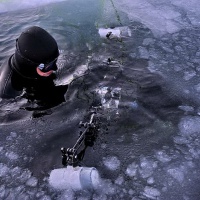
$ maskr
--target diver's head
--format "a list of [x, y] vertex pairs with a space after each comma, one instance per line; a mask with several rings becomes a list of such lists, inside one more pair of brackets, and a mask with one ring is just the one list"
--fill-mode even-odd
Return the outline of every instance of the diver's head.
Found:
[[17, 40], [16, 41], [16, 50], [14, 55], [13, 56], [12, 61], [12, 65], [17, 72], [25, 77], [30, 78], [34, 78], [47, 77], [51, 75], [53, 71], [57, 70], [56, 62], [59, 55], [58, 47], [56, 42], [55, 40], [48, 32], [41, 28], [36, 26], [32, 26], [34, 27], [27, 28], [24, 32], [23, 31]]

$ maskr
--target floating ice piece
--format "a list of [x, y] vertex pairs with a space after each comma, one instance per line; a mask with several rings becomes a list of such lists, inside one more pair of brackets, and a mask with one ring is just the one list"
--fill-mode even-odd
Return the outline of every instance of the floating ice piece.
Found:
[[148, 185], [149, 184], [153, 184], [155, 181], [153, 177], [149, 177], [147, 180]]
[[26, 185], [32, 187], [36, 187], [38, 182], [38, 181], [35, 177], [31, 177], [31, 178], [27, 180]]
[[120, 185], [122, 185], [124, 182], [124, 178], [121, 174], [115, 181], [115, 184]]
[[75, 71], [71, 74], [65, 77], [64, 79], [60, 80], [55, 80], [56, 85], [64, 85], [69, 84], [74, 80], [77, 78], [81, 77], [85, 75], [87, 70], [88, 70], [88, 65], [81, 65], [77, 67]]
[[189, 106], [185, 105], [185, 107], [183, 104], [182, 106], [178, 106], [178, 108], [186, 112], [193, 112], [194, 110], [195, 109], [191, 106]]
[[16, 132], [12, 132], [11, 131], [10, 136], [15, 138], [16, 136], [17, 138], [17, 133]]
[[191, 79], [196, 76], [196, 72], [194, 71], [188, 71], [184, 72], [184, 77], [183, 77], [185, 81], [187, 81]]
[[9, 136], [6, 137], [6, 140], [12, 140], [16, 138], [17, 137], [17, 133], [15, 132], [11, 132]]
[[1, 185], [0, 188], [0, 198], [3, 199], [3, 197], [4, 197], [6, 192], [5, 185]]
[[8, 103], [5, 105], [0, 107], [0, 111], [1, 110], [4, 112], [14, 112], [20, 109], [22, 106], [23, 105], [27, 103], [27, 99], [25, 99], [21, 98], [23, 99], [18, 99], [18, 101]]
[[[59, 199], [58, 197], [57, 200], [71, 200], [75, 199], [74, 196], [74, 191], [70, 190], [72, 189], [68, 189], [64, 191], [63, 192], [60, 197], [59, 195]], [[50, 200], [52, 200], [51, 197]], [[44, 200], [46, 200], [45, 198]]]
[[39, 197], [40, 197], [44, 196], [45, 192], [44, 191], [40, 191], [36, 193], [38, 194], [34, 195], [39, 199]]
[[12, 152], [8, 152], [4, 155], [7, 155], [5, 156], [11, 160], [17, 160], [19, 157], [16, 153]]
[[195, 84], [194, 88], [199, 94], [200, 90], [200, 83], [196, 85]]
[[28, 169], [24, 169], [26, 170], [23, 170], [21, 174], [19, 174], [21, 175], [16, 178], [17, 179], [22, 183], [25, 183], [30, 177], [31, 179], [31, 174], [32, 174]]
[[126, 170], [126, 174], [130, 177], [132, 177], [136, 176], [136, 172], [137, 172], [138, 165], [133, 162], [132, 164], [129, 164]]
[[140, 57], [144, 59], [148, 59], [149, 58], [149, 54], [148, 50], [144, 47], [139, 46], [141, 47], [137, 48], [139, 49]]
[[9, 103], [5, 105], [2, 107], [1, 106], [1, 110], [4, 112], [9, 111], [17, 111], [19, 108], [16, 103], [16, 102], [12, 103]]
[[134, 197], [130, 200], [139, 200], [139, 198]]
[[172, 168], [174, 169], [169, 169], [167, 172], [175, 179], [180, 183], [182, 183], [184, 179], [184, 173], [179, 169], [181, 168]]
[[0, 164], [0, 177], [4, 177], [5, 176], [9, 173], [9, 169], [5, 164], [1, 163]]
[[41, 198], [39, 199], [44, 200], [52, 200], [52, 198], [50, 196], [46, 195], [45, 195]]
[[114, 88], [107, 87], [103, 87], [101, 88], [96, 90], [96, 92], [100, 95], [101, 99], [102, 106], [105, 108], [107, 108], [118, 109], [119, 101], [121, 97], [121, 88], [118, 87]]
[[78, 190], [82, 190], [87, 189], [85, 190], [92, 189], [96, 189], [100, 182], [100, 178], [97, 170], [95, 169], [97, 168], [79, 167], [74, 168], [71, 166], [66, 167], [68, 168], [64, 168], [56, 169], [52, 170], [50, 174], [49, 181], [50, 184], [53, 188], [61, 190], [67, 189], [71, 189], [75, 191]]
[[100, 188], [99, 192], [100, 191], [107, 195], [112, 195], [116, 194], [118, 186], [117, 188], [116, 185], [112, 183], [112, 181], [108, 179], [103, 179], [101, 185], [100, 184]]
[[146, 178], [150, 177], [153, 173], [155, 168], [157, 168], [157, 163], [152, 161], [153, 160], [150, 160], [145, 158], [141, 158], [141, 162], [139, 171], [142, 177], [142, 178]]
[[169, 157], [166, 153], [167, 152], [162, 151], [158, 151], [156, 154], [156, 158], [160, 161], [164, 163], [171, 161], [170, 155]]
[[103, 161], [104, 165], [109, 169], [115, 171], [113, 170], [117, 170], [120, 166], [120, 162], [119, 159], [115, 156], [110, 157], [109, 155], [108, 157], [104, 158]]
[[123, 27], [107, 28], [100, 28], [98, 32], [99, 32], [100, 37], [110, 39], [112, 39], [126, 37], [131, 37], [131, 31], [129, 27], [125, 26]]
[[188, 137], [180, 136], [176, 136], [172, 139], [174, 139], [174, 143], [178, 145], [177, 147], [176, 145], [177, 148], [181, 150], [184, 154], [188, 155], [188, 148], [186, 151], [186, 146], [190, 146], [190, 139]]
[[159, 190], [155, 188], [147, 186], [144, 188], [144, 192], [143, 195], [150, 199], [156, 199], [161, 195]]
[[130, 102], [130, 107], [134, 109], [137, 109], [139, 106], [136, 100], [132, 102]]
[[155, 40], [151, 38], [145, 38], [142, 44], [145, 46], [151, 45], [155, 43]]
[[185, 136], [189, 136], [195, 133], [200, 133], [200, 117], [198, 116], [193, 116], [195, 117], [191, 116], [192, 117], [187, 116], [187, 117], [182, 118], [178, 126], [179, 126], [179, 128], [181, 135]]
[[58, 80], [58, 79], [55, 80], [55, 84], [58, 85], [65, 85], [69, 84], [76, 79], [81, 77], [85, 75], [87, 73], [88, 67], [89, 64], [92, 58], [91, 54], [90, 56], [89, 54], [87, 61], [86, 59], [86, 63], [81, 65], [77, 66], [74, 72], [69, 74], [68, 76], [65, 76], [65, 78], [61, 79]]

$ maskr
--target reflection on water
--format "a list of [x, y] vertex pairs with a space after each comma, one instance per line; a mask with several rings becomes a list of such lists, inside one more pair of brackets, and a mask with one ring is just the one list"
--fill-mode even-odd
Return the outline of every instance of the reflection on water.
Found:
[[[117, 4], [113, 7], [112, 1], [105, 2], [97, 0], [92, 8], [85, 5], [89, 2], [66, 1], [24, 11], [1, 14], [1, 20], [9, 23], [1, 23], [0, 43], [1, 53], [0, 62], [2, 63], [4, 57], [13, 53], [15, 39], [25, 27], [32, 25], [39, 25], [46, 29], [55, 37], [58, 42], [61, 54], [58, 61], [59, 68], [57, 84], [71, 83], [65, 96], [66, 101], [50, 110], [49, 114], [38, 118], [33, 118], [31, 111], [20, 109], [28, 103], [22, 99], [6, 101], [1, 99], [0, 106], [0, 178], [0, 198], [5, 199], [134, 199], [199, 199], [199, 158], [200, 154], [199, 137], [199, 108], [198, 95], [199, 89], [198, 76], [199, 68], [198, 63], [199, 55], [198, 48], [200, 42], [197, 28], [164, 34], [162, 38], [154, 36], [151, 30], [144, 23], [132, 20], [131, 16], [121, 12]], [[101, 191], [97, 190], [90, 193], [83, 191], [55, 191], [48, 187], [48, 176], [51, 170], [62, 167], [61, 160], [60, 147], [74, 144], [79, 135], [77, 124], [89, 116], [88, 112], [92, 105], [102, 105], [103, 118], [102, 125], [109, 124], [109, 133], [99, 136], [93, 148], [88, 148], [83, 162], [85, 166], [97, 168], [104, 182]], [[101, 38], [99, 34], [99, 28], [112, 28], [113, 26], [122, 27], [128, 27], [131, 34], [118, 40], [112, 40], [108, 38]], [[142, 14], [142, 5], [136, 2], [140, 8], [138, 16]], [[121, 9], [125, 9], [121, 2]], [[146, 8], [152, 8], [149, 4]]]

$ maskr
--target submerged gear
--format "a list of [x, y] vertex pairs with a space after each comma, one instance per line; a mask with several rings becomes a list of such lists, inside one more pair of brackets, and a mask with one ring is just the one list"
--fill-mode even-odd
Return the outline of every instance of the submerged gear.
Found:
[[62, 162], [63, 166], [65, 166], [70, 165], [74, 167], [78, 166], [83, 159], [85, 154], [85, 152], [88, 146], [91, 147], [93, 146], [95, 141], [98, 136], [98, 134], [100, 131], [99, 120], [100, 122], [99, 116], [98, 118], [99, 113], [96, 112], [100, 109], [101, 109], [101, 106], [97, 107], [92, 107], [92, 110], [91, 110], [89, 122], [87, 122], [83, 123], [82, 120], [79, 124], [79, 128], [83, 128], [82, 127], [84, 128], [83, 132], [81, 129], [80, 134], [80, 135], [78, 139], [72, 148], [67, 148], [61, 147], [62, 158]]

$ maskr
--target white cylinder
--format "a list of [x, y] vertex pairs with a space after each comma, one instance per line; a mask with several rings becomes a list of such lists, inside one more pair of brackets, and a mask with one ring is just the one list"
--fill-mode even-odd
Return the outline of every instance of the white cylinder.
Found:
[[110, 34], [109, 38], [111, 39], [116, 38], [127, 37], [131, 37], [131, 29], [130, 31], [129, 27], [125, 26], [124, 27], [108, 28], [99, 28], [99, 32], [98, 30], [100, 37], [105, 38], [107, 38], [107, 34], [109, 34], [110, 32]]
[[120, 38], [121, 37], [120, 30], [118, 29], [112, 29], [108, 28], [108, 29], [101, 28], [100, 27], [99, 32], [100, 37], [104, 38], [108, 38], [106, 37], [108, 33], [111, 33], [112, 34], [112, 38]]
[[96, 189], [99, 184], [100, 178], [97, 170], [95, 169], [97, 168], [79, 167], [74, 168], [71, 166], [69, 166], [66, 168], [55, 169], [51, 171], [49, 179], [49, 183], [53, 188], [61, 190], [70, 188], [73, 190], [85, 190]]

